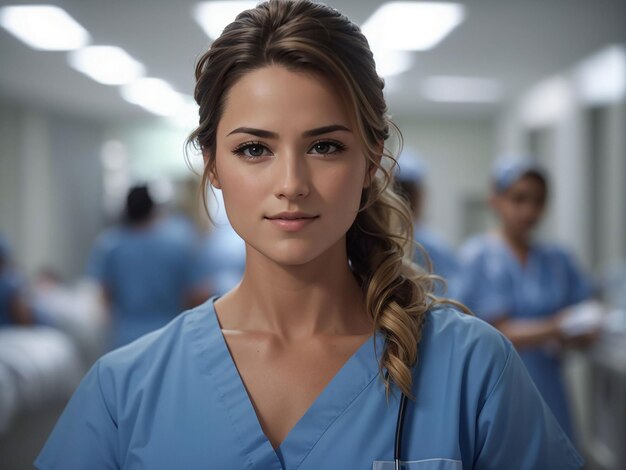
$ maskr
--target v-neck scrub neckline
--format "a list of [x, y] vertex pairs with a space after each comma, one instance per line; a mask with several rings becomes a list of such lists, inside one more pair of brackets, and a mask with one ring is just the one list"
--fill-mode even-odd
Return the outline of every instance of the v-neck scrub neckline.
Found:
[[[205, 318], [207, 328], [196, 328], [196, 340], [202, 361], [216, 388], [219, 392], [219, 396], [239, 437], [243, 454], [247, 456], [251, 467], [269, 469], [297, 468], [302, 461], [329, 427], [354, 400], [378, 375], [378, 362], [384, 347], [384, 339], [381, 333], [377, 332], [368, 338], [347, 360], [289, 432], [276, 450], [263, 431], [257, 415], [229, 349], [219, 323], [214, 303], [217, 298], [213, 298], [209, 303], [209, 312]], [[375, 354], [374, 341], [377, 341]]]
[[[245, 470], [393, 469], [394, 440], [400, 392], [394, 385], [387, 398], [377, 362], [385, 346], [380, 331], [365, 341], [340, 369], [275, 451], [266, 437], [227, 346], [211, 301], [182, 314], [163, 328], [100, 358], [80, 383], [34, 465], [41, 470], [171, 470]], [[414, 402], [409, 400], [404, 421], [402, 447], [403, 468], [414, 470], [457, 470], [461, 468], [542, 468], [579, 469], [582, 461], [537, 392], [512, 345], [499, 332], [482, 321], [447, 307], [428, 311], [420, 344], [418, 365], [412, 369]]]

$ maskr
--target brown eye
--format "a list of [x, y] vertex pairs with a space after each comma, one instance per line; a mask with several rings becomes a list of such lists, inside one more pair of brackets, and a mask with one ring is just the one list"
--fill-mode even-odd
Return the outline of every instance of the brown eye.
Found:
[[259, 145], [252, 145], [246, 148], [245, 151], [247, 151], [249, 156], [254, 157], [259, 157], [263, 155], [263, 147]]
[[243, 158], [252, 160], [266, 156], [272, 154], [265, 145], [258, 143], [250, 142], [252, 143], [247, 143], [240, 146], [233, 151], [233, 153]]
[[329, 153], [331, 148], [330, 144], [326, 142], [322, 143], [319, 143], [314, 146], [315, 151], [318, 153]]
[[325, 141], [321, 141], [314, 144], [310, 151], [311, 153], [323, 155], [336, 153], [341, 151], [345, 149], [345, 146], [337, 142]]

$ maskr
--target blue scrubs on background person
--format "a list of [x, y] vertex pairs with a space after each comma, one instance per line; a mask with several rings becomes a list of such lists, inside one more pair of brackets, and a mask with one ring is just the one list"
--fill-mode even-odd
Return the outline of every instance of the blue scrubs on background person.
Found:
[[8, 268], [0, 268], [0, 326], [11, 325], [16, 323], [11, 311], [16, 298], [22, 294], [24, 282], [21, 276], [13, 270]]
[[195, 277], [201, 282], [206, 283], [207, 287], [215, 294], [224, 294], [237, 285], [242, 278], [245, 268], [246, 255], [244, 242], [232, 227], [225, 213], [223, 197], [221, 191], [214, 189], [212, 193], [215, 198], [217, 209], [211, 216], [213, 228], [201, 238]]
[[[120, 469], [245, 469], [393, 469], [394, 442], [400, 392], [394, 386], [387, 402], [378, 366], [385, 340], [379, 332], [362, 344], [337, 373], [276, 450], [266, 437], [226, 344], [214, 307], [214, 299], [177, 317], [165, 327], [101, 358], [84, 378], [35, 463], [39, 470]], [[417, 401], [408, 400], [403, 431], [403, 468], [452, 470], [463, 469], [580, 469], [583, 462], [535, 388], [512, 345], [505, 337], [481, 320], [449, 308], [436, 308], [427, 313], [418, 362], [413, 371], [413, 391]]]
[[[408, 200], [414, 220], [414, 238], [426, 252], [433, 268], [433, 272], [447, 280], [452, 279], [458, 270], [458, 261], [454, 250], [442, 236], [424, 225], [421, 219], [423, 211], [426, 173], [425, 165], [419, 157], [409, 150], [405, 150], [398, 159], [398, 168], [395, 174], [397, 188]], [[420, 249], [416, 249], [414, 260], [420, 266], [427, 268], [428, 264]]]
[[[458, 260], [453, 248], [438, 234], [430, 229], [416, 222], [414, 229], [414, 235], [415, 239], [424, 249], [427, 253], [431, 261], [434, 273], [441, 276], [448, 281], [452, 280], [458, 272], [459, 266]], [[426, 266], [426, 262], [420, 252], [416, 250], [416, 262], [422, 266]]]
[[[534, 240], [529, 247], [525, 264], [521, 262], [503, 237], [496, 233], [488, 233], [472, 237], [460, 249], [461, 268], [450, 296], [466, 305], [479, 317], [489, 322], [493, 322], [506, 318], [518, 320], [546, 319], [563, 309], [588, 299], [592, 293], [591, 285], [573, 259], [566, 251], [553, 244]], [[518, 352], [541, 394], [566, 432], [572, 437], [572, 428], [561, 368], [561, 348], [555, 344], [546, 344], [539, 346], [525, 347]], [[530, 171], [537, 172], [544, 170], [529, 161], [521, 160], [517, 162], [498, 161], [494, 168], [494, 182], [497, 191], [503, 191]]]
[[194, 267], [197, 244], [195, 233], [182, 222], [166, 217], [158, 217], [146, 186], [134, 187], [129, 193], [127, 204], [127, 222], [108, 230], [97, 238], [88, 263], [87, 274], [101, 284], [109, 300], [113, 325], [112, 347], [119, 347], [166, 324], [185, 308], [186, 296], [194, 284]]
[[229, 224], [225, 226], [217, 226], [201, 240], [198, 257], [196, 278], [205, 281], [214, 294], [224, 294], [233, 288], [241, 281], [245, 268], [245, 244]]
[[12, 264], [9, 244], [4, 237], [0, 234], [0, 327], [4, 326], [20, 324], [29, 324], [33, 322], [33, 311], [27, 303], [25, 294], [26, 282], [22, 274], [15, 269]]

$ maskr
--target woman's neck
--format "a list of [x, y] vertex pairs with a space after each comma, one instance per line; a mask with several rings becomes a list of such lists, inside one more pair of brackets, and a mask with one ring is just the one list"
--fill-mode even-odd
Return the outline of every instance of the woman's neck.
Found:
[[222, 302], [228, 314], [220, 318], [223, 329], [264, 332], [275, 334], [287, 340], [294, 340], [318, 334], [350, 335], [372, 333], [373, 321], [366, 314], [363, 295], [357, 282], [349, 267], [344, 240], [315, 259], [303, 265], [293, 266], [280, 265], [252, 248], [247, 246], [246, 268], [242, 281], [236, 289], [217, 301], [218, 311]]
[[531, 245], [531, 240], [529, 235], [516, 233], [506, 230], [506, 228], [500, 228], [499, 234], [512, 251], [521, 264], [525, 264], [527, 260]]

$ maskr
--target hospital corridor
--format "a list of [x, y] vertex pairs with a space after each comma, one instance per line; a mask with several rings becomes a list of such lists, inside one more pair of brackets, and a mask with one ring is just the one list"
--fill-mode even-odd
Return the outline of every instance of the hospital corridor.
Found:
[[[347, 252], [346, 268], [370, 299], [377, 273], [363, 273], [348, 246], [359, 231], [371, 180], [357, 185], [353, 225], [314, 231], [337, 214], [350, 184], [361, 167], [351, 161], [369, 136], [337, 122], [321, 122], [310, 109], [332, 117], [322, 99], [302, 95], [303, 111], [292, 111], [294, 100], [276, 94], [260, 72], [279, 70], [333, 95], [336, 106], [352, 117], [351, 100], [365, 100], [371, 90], [366, 85], [349, 92], [325, 78], [331, 71], [301, 59], [303, 73], [272, 59], [269, 66], [250, 66], [219, 101], [209, 95], [228, 79], [227, 73], [202, 75], [213, 64], [247, 61], [242, 44], [227, 57], [205, 53], [227, 33], [238, 15], [261, 1], [137, 0], [124, 2], [0, 0], [0, 470], [134, 468], [169, 469], [168, 459], [142, 457], [156, 422], [166, 415], [173, 444], [204, 437], [201, 418], [181, 430], [181, 413], [195, 408], [192, 397], [219, 394], [251, 468], [319, 468], [324, 452], [313, 444], [296, 466], [290, 451], [308, 444], [311, 415], [332, 399], [348, 401], [337, 387], [358, 387], [367, 345], [350, 357], [281, 445], [269, 446], [269, 429], [249, 382], [235, 390], [245, 370], [230, 341], [218, 340], [179, 321], [186, 311], [212, 311], [216, 332], [235, 329], [217, 318], [213, 301], [225, 301], [273, 261], [276, 288], [285, 273], [302, 273], [288, 249], [322, 257], [321, 241], [343, 229], [337, 253]], [[331, 0], [322, 2], [344, 14], [364, 33], [381, 83], [389, 136], [375, 152], [367, 178], [387, 180], [388, 208], [401, 203], [412, 231], [403, 261], [431, 291], [418, 291], [424, 303], [446, 298], [510, 348], [550, 424], [561, 429], [586, 470], [626, 470], [626, 0], [567, 0], [529, 1], [459, 0], [402, 2]], [[426, 457], [407, 458], [396, 468], [391, 461], [394, 429], [371, 429], [385, 441], [360, 437], [370, 407], [347, 424], [337, 416], [336, 445], [386, 454], [365, 468], [466, 469], [465, 440], [440, 446], [459, 459], [429, 467]], [[430, 385], [419, 381], [414, 400], [407, 399], [407, 420], [430, 416], [428, 396], [443, 399], [441, 423], [464, 409], [474, 390], [432, 392], [434, 377], [470, 383], [493, 365], [487, 358], [477, 369], [469, 359], [456, 371], [451, 360], [424, 355], [424, 360], [436, 360]], [[494, 411], [502, 436], [536, 435], [518, 451], [532, 453], [541, 438], [533, 430], [534, 406], [520, 394], [513, 409]], [[122, 450], [96, 420], [103, 418], [120, 437], [112, 398], [128, 401], [127, 413], [155, 412], [128, 434], [138, 448]], [[178, 328], [191, 339], [186, 348], [212, 363], [209, 382], [184, 382], [195, 370], [169, 335]], [[441, 432], [438, 419], [404, 429], [405, 455], [417, 455], [410, 444]], [[95, 448], [67, 446], [72, 424], [82, 416], [98, 440]], [[260, 370], [252, 372], [281, 382], [294, 396], [318, 379], [292, 383], [270, 367]], [[99, 365], [101, 357], [129, 370], [128, 381], [108, 389], [109, 370]], [[357, 61], [344, 65], [332, 50], [327, 59], [344, 73], [361, 73]], [[82, 380], [81, 390], [98, 390], [98, 403], [77, 392], [65, 421], [59, 419]], [[251, 448], [262, 438], [274, 465], [260, 463]], [[357, 106], [355, 128], [372, 117], [376, 107]], [[158, 375], [165, 357], [181, 361], [172, 376]], [[138, 351], [161, 334], [164, 340], [137, 364]], [[265, 208], [289, 198], [288, 213], [269, 215]], [[120, 464], [97, 464], [113, 445]], [[240, 470], [217, 459], [197, 468]], [[253, 424], [234, 403], [237, 392], [246, 401]], [[244, 124], [226, 135], [223, 129], [235, 116]], [[257, 288], [261, 301], [249, 301], [255, 307], [268, 304], [269, 293]], [[256, 87], [258, 94], [245, 103], [244, 86]], [[533, 470], [576, 468], [563, 462]], [[259, 47], [269, 44], [280, 35], [267, 33]], [[301, 122], [315, 130], [291, 132]], [[529, 420], [507, 422], [509, 413]], [[380, 220], [396, 220], [391, 208]], [[317, 367], [332, 369], [320, 355]], [[220, 424], [229, 440], [230, 422]], [[243, 424], [266, 434], [249, 434]], [[325, 282], [316, 280], [313, 298]], [[220, 354], [208, 348], [216, 340]]]

